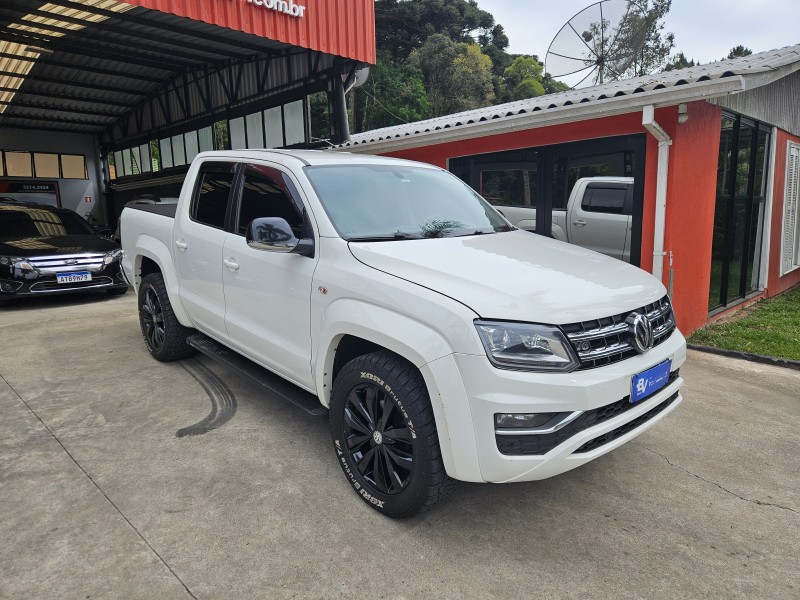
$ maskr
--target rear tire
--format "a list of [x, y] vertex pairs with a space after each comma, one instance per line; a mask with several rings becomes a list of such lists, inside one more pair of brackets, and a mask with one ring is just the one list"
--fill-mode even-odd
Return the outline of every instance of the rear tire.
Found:
[[160, 361], [167, 362], [185, 358], [194, 354], [194, 349], [186, 343], [186, 338], [194, 333], [193, 329], [182, 326], [173, 311], [162, 275], [158, 273], [150, 273], [143, 278], [139, 289], [138, 300], [140, 325], [147, 348], [153, 357]]
[[351, 485], [361, 498], [376, 510], [392, 518], [404, 518], [425, 512], [450, 495], [457, 483], [445, 473], [432, 408], [425, 383], [419, 371], [411, 363], [392, 353], [380, 351], [358, 357], [344, 366], [337, 376], [333, 388], [330, 407], [330, 420], [333, 443], [339, 463]]

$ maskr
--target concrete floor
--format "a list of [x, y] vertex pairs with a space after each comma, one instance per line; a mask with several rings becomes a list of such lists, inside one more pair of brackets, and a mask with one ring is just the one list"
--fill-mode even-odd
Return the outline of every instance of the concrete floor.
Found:
[[[203, 358], [165, 365], [149, 358], [140, 336], [133, 295], [117, 298], [90, 296], [17, 302], [0, 309], [0, 409], [0, 597], [5, 598], [685, 598], [800, 598], [800, 433], [800, 372], [692, 352], [682, 372], [686, 380], [684, 403], [664, 421], [629, 444], [584, 467], [547, 481], [499, 486], [462, 484], [451, 499], [421, 518], [398, 522], [381, 517], [356, 498], [334, 459], [326, 423], [306, 420], [292, 408], [268, 397], [254, 384]], [[177, 437], [175, 433], [204, 420], [208, 434]], [[226, 383], [213, 385], [201, 376], [206, 367]]]

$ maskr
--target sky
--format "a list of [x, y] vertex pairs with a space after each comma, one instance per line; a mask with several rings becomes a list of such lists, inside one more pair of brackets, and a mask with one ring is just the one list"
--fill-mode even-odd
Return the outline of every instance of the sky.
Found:
[[[726, 56], [731, 48], [740, 44], [752, 49], [754, 53], [800, 43], [800, 0], [673, 0], [671, 9], [665, 18], [665, 31], [674, 32], [676, 45], [674, 52], [681, 51], [689, 58], [704, 63], [716, 61]], [[478, 7], [493, 14], [495, 21], [503, 26], [510, 40], [509, 53], [535, 54], [544, 61], [550, 42], [562, 26], [582, 9], [592, 4], [592, 0], [477, 0]]]

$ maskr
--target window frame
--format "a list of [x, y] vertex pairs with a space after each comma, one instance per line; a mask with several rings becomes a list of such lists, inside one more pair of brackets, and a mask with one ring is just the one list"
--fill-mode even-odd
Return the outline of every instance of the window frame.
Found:
[[[241, 177], [240, 168], [241, 163], [234, 161], [206, 161], [199, 167], [188, 212], [190, 221], [199, 225], [228, 232], [232, 232], [233, 208], [238, 203]], [[231, 187], [228, 196], [224, 219], [222, 227], [218, 227], [200, 220], [196, 217], [199, 195], [204, 175], [208, 173], [225, 174], [232, 174]]]
[[[782, 214], [782, 226], [780, 264], [780, 275], [784, 276], [800, 269], [800, 243], [798, 239], [800, 235], [800, 143], [788, 141], [787, 146], [783, 209]], [[787, 218], [790, 208], [790, 202], [794, 204], [793, 209], [793, 226], [790, 230]], [[787, 241], [792, 247], [792, 254], [788, 261], [788, 268], [786, 255]]]

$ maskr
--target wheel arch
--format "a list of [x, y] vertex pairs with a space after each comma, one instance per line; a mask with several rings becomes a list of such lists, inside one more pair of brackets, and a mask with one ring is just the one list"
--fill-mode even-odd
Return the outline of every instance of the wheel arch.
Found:
[[133, 283], [137, 294], [142, 278], [150, 273], [160, 273], [163, 278], [172, 308], [182, 326], [192, 326], [191, 320], [180, 302], [179, 285], [177, 274], [173, 266], [171, 255], [165, 245], [159, 240], [150, 236], [142, 235], [137, 240], [135, 246], [135, 254], [133, 258]]
[[[454, 452], [454, 446], [475, 446], [469, 406], [462, 384], [459, 394], [445, 394], [437, 382], [437, 376], [429, 364], [443, 358], [452, 358], [453, 351], [441, 334], [423, 323], [385, 308], [352, 300], [344, 300], [333, 304], [325, 313], [317, 354], [315, 378], [320, 400], [326, 406], [330, 406], [330, 395], [335, 376], [347, 362], [361, 355], [380, 350], [392, 353], [411, 363], [420, 373], [425, 383], [433, 411], [444, 465], [448, 474], [458, 479], [478, 480], [474, 474], [478, 472], [476, 458], [468, 457], [462, 451]], [[459, 433], [450, 430], [449, 421], [454, 419], [462, 423], [466, 417], [471, 423]], [[448, 377], [448, 387], [453, 381]]]

